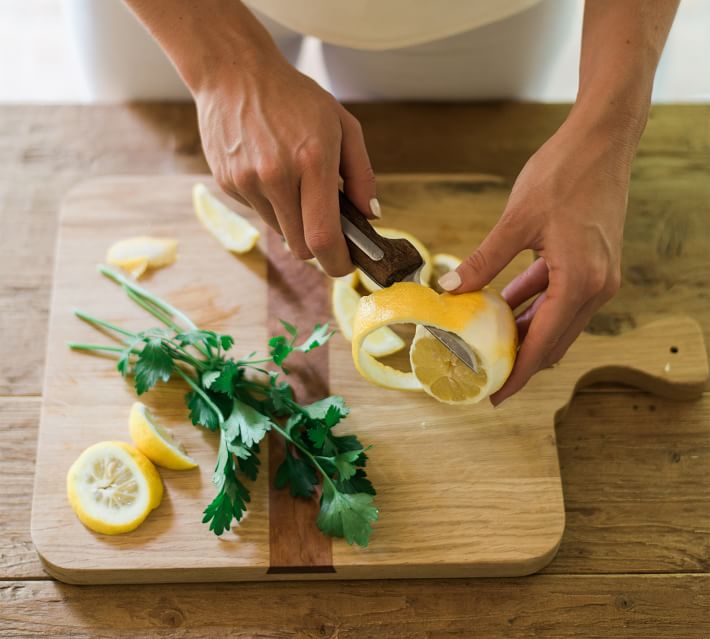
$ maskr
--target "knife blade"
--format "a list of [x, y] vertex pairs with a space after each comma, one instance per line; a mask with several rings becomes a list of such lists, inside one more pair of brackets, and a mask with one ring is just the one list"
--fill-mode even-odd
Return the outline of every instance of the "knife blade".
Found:
[[[424, 264], [422, 257], [414, 246], [405, 239], [392, 239], [381, 236], [358, 209], [340, 191], [340, 216], [342, 229], [348, 246], [353, 263], [381, 287], [387, 287], [399, 281], [411, 281], [419, 283], [419, 274]], [[425, 326], [428, 332], [476, 374], [478, 370], [476, 357], [466, 343], [457, 335], [434, 326]]]

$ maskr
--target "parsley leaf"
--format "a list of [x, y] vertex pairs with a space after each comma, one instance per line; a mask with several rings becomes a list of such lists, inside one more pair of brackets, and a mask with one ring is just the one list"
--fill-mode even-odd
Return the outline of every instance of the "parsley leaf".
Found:
[[205, 401], [201, 395], [194, 391], [190, 391], [185, 396], [186, 404], [190, 411], [189, 415], [193, 425], [199, 425], [214, 431], [219, 427], [219, 420], [213, 409]]
[[376, 521], [378, 517], [378, 509], [374, 506], [372, 495], [363, 493], [342, 493], [330, 482], [325, 481], [323, 487], [323, 492], [321, 498], [321, 509], [317, 521], [318, 528], [326, 534], [338, 537], [344, 537], [349, 544], [356, 543], [366, 548], [372, 531], [371, 522]]
[[336, 484], [339, 491], [345, 493], [364, 493], [372, 495], [376, 495], [376, 492], [371, 482], [366, 476], [365, 470], [357, 468], [354, 475], [346, 481], [337, 481]]
[[317, 483], [317, 478], [316, 473], [312, 466], [299, 457], [295, 457], [287, 447], [284, 460], [277, 470], [275, 481], [275, 486], [280, 489], [289, 484], [291, 496], [308, 498], [312, 496], [315, 490]]
[[138, 396], [149, 390], [160, 380], [167, 382], [170, 378], [173, 368], [173, 361], [171, 356], [166, 350], [160, 337], [152, 337], [147, 339], [143, 348], [139, 354], [135, 367], [135, 388]]
[[271, 427], [271, 420], [251, 406], [238, 399], [234, 399], [232, 411], [228, 419], [224, 422], [223, 427], [228, 441], [232, 441], [238, 436], [247, 448], [260, 441]]
[[290, 353], [294, 351], [298, 351], [306, 353], [313, 349], [326, 343], [334, 333], [334, 331], [330, 331], [327, 323], [323, 325], [316, 324], [311, 334], [299, 346], [295, 346], [295, 342], [297, 338], [297, 329], [292, 325], [280, 320], [292, 338], [289, 341], [284, 335], [272, 337], [269, 341], [269, 353], [274, 363], [287, 373], [287, 370], [283, 367], [283, 363]]
[[224, 477], [224, 481], [220, 491], [210, 504], [204, 509], [202, 523], [209, 523], [209, 529], [219, 536], [226, 530], [229, 530], [233, 519], [240, 520], [247, 508], [246, 504], [250, 501], [249, 493], [245, 486], [240, 482], [232, 472], [227, 472]]
[[234, 388], [234, 383], [241, 378], [243, 369], [239, 368], [233, 360], [228, 360], [217, 376], [212, 380], [209, 386], [211, 390], [231, 396], [233, 396]]

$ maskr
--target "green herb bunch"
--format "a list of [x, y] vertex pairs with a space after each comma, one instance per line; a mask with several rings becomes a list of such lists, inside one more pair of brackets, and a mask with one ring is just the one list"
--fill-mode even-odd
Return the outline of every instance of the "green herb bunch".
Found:
[[[118, 356], [117, 370], [125, 377], [132, 376], [137, 395], [145, 393], [160, 381], [167, 382], [175, 376], [182, 378], [190, 387], [185, 399], [192, 423], [219, 433], [220, 441], [213, 481], [218, 493], [204, 511], [204, 521], [215, 534], [220, 535], [243, 517], [251, 497], [245, 480], [256, 480], [260, 465], [260, 443], [269, 431], [277, 432], [286, 441], [286, 455], [275, 476], [276, 488], [288, 487], [293, 497], [313, 499], [318, 485], [322, 483], [318, 527], [326, 534], [366, 547], [372, 531], [371, 523], [377, 519], [378, 511], [373, 502], [375, 491], [366, 475], [367, 451], [355, 435], [337, 435], [332, 431], [349, 412], [341, 396], [329, 396], [308, 405], [301, 405], [294, 398], [292, 387], [283, 378], [288, 372], [284, 365], [292, 351], [307, 352], [326, 343], [332, 335], [327, 325], [317, 325], [306, 339], [298, 340], [297, 327], [282, 321], [286, 334], [269, 339], [269, 357], [256, 358], [254, 352], [240, 360], [225, 355], [234, 345], [233, 337], [200, 329], [182, 312], [114, 270], [100, 265], [99, 271], [122, 287], [128, 297], [159, 320], [164, 325], [135, 333], [77, 310], [75, 315], [96, 327], [113, 332], [123, 343], [120, 347], [69, 342], [71, 349], [116, 352]], [[278, 370], [265, 370], [266, 364], [273, 364]]]

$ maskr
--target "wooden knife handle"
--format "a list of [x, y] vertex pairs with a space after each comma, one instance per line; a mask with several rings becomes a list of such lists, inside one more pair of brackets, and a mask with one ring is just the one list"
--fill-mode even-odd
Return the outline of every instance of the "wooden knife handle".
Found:
[[370, 223], [367, 219], [343, 193], [339, 191], [340, 207], [341, 215], [360, 231], [365, 237], [382, 250], [383, 254], [382, 258], [377, 260], [373, 259], [352, 241], [346, 232], [345, 236], [352, 262], [375, 281], [380, 286], [387, 287], [402, 279], [419, 268], [423, 263], [423, 259], [415, 247], [408, 241], [404, 239], [392, 239], [381, 236]]

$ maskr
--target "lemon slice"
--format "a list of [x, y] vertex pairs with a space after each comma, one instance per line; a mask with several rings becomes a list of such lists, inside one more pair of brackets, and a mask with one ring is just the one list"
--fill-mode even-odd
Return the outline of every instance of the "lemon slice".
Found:
[[432, 255], [432, 263], [431, 286], [438, 292], [444, 292], [438, 285], [438, 279], [447, 272], [454, 270], [461, 264], [462, 260], [458, 257], [450, 254], [442, 253]]
[[[422, 257], [424, 262], [419, 275], [421, 284], [428, 284], [430, 280], [432, 271], [431, 256], [429, 251], [419, 239], [408, 233], [399, 229], [383, 227], [377, 227], [376, 229], [379, 234], [390, 239], [405, 239], [414, 245]], [[359, 270], [359, 277], [362, 284], [366, 290], [372, 293], [382, 288], [368, 276]]]
[[[440, 294], [420, 284], [402, 282], [364, 297], [359, 304], [354, 318], [352, 350], [355, 365], [359, 373], [368, 380], [383, 387], [402, 390], [423, 390], [440, 401], [448, 403], [476, 403], [501, 388], [512, 369], [517, 349], [517, 332], [512, 311], [499, 294], [488, 288], [481, 291], [454, 295], [446, 293]], [[373, 332], [394, 323], [410, 323], [434, 326], [456, 334], [466, 342], [477, 365], [477, 374], [471, 371], [455, 358], [419, 325], [410, 350], [411, 372], [400, 371], [378, 361], [363, 349], [365, 338]]]
[[157, 268], [171, 264], [176, 260], [178, 243], [176, 239], [144, 236], [133, 237], [115, 242], [108, 250], [106, 260], [110, 264], [126, 269], [133, 277], [138, 278], [149, 268]]
[[155, 422], [154, 418], [147, 407], [142, 402], [135, 402], [131, 409], [129, 419], [129, 429], [131, 437], [138, 450], [154, 463], [166, 468], [176, 470], [184, 470], [194, 468], [198, 465], [193, 458], [188, 455], [182, 443], [175, 439], [172, 433]]
[[111, 535], [132, 531], [143, 522], [150, 512], [160, 504], [163, 494], [163, 484], [155, 467], [141, 452], [128, 444], [116, 441], [105, 441], [93, 445], [83, 451], [67, 472], [67, 492], [69, 501], [78, 518], [90, 529], [100, 533]]
[[196, 215], [205, 228], [229, 251], [240, 254], [246, 253], [252, 249], [260, 237], [260, 232], [246, 219], [230, 209], [208, 191], [204, 184], [198, 183], [193, 188], [193, 204]]
[[[354, 272], [341, 278], [333, 279], [332, 303], [333, 313], [341, 333], [345, 339], [351, 342], [353, 335], [353, 320], [361, 297], [354, 287], [358, 278]], [[393, 331], [388, 326], [374, 331], [364, 340], [363, 347], [366, 353], [375, 357], [382, 357], [395, 353], [405, 347], [405, 342]]]

